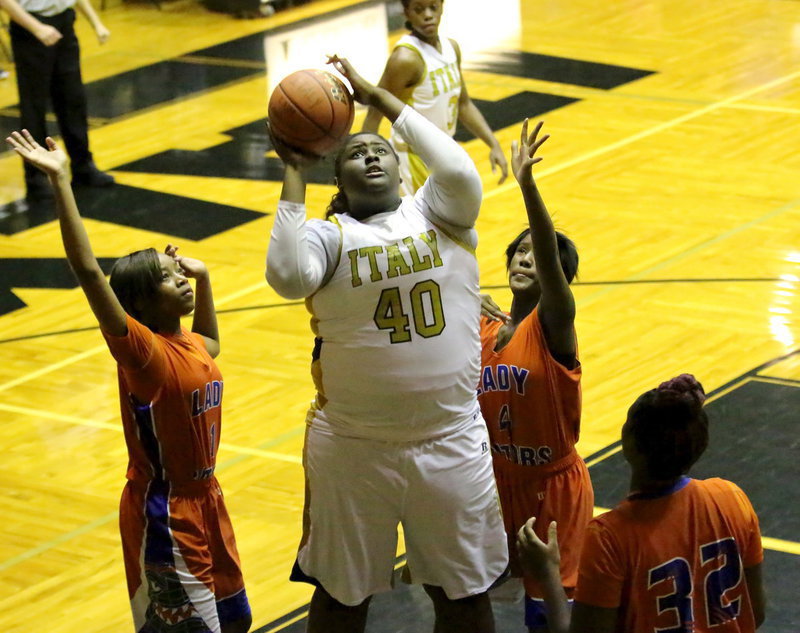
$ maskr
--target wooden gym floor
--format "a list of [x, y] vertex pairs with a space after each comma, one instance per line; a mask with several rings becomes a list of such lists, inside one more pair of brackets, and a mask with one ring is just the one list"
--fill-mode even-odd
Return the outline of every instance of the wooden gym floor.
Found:
[[[750, 495], [760, 515], [767, 550], [766, 574], [771, 600], [765, 632], [794, 633], [800, 629], [800, 527], [797, 438], [800, 403], [800, 303], [800, 3], [795, 0], [621, 0], [601, 3], [593, 0], [446, 0], [449, 31], [462, 44], [467, 85], [504, 146], [508, 148], [524, 116], [543, 117], [550, 135], [537, 176], [558, 225], [574, 238], [581, 253], [577, 325], [585, 374], [582, 454], [589, 458], [599, 506], [610, 507], [624, 495], [627, 475], [616, 444], [626, 408], [637, 394], [680, 372], [694, 372], [712, 394], [712, 448], [696, 469], [697, 476], [720, 475], [736, 480]], [[273, 294], [263, 279], [264, 257], [282, 171], [262, 132], [268, 86], [320, 39], [330, 50], [342, 50], [374, 74], [403, 26], [396, 3], [321, 0], [262, 19], [237, 20], [185, 0], [153, 4], [139, 0], [102, 11], [113, 38], [101, 49], [84, 20], [79, 20], [96, 161], [119, 180], [112, 190], [82, 192], [79, 199], [93, 243], [104, 266], [131, 250], [175, 241], [211, 266], [224, 349], [219, 361], [226, 381], [225, 424], [218, 472], [234, 522], [257, 630], [301, 630], [310, 589], [287, 581], [300, 531], [303, 485], [300, 461], [304, 413], [313, 395], [308, 369], [312, 341], [304, 306]], [[113, 364], [83, 298], [66, 268], [52, 207], [25, 204], [20, 161], [7, 151], [0, 155], [0, 432], [4, 452], [0, 480], [0, 628], [7, 632], [94, 633], [131, 630], [116, 520], [126, 458], [120, 426]], [[509, 304], [501, 252], [524, 220], [515, 182], [497, 186], [481, 143], [462, 138], [484, 177], [485, 199], [479, 224], [482, 283], [501, 304]], [[430, 609], [405, 589], [376, 601], [370, 631], [429, 631]], [[0, 124], [4, 136], [17, 125], [14, 73], [0, 84]], [[310, 192], [310, 210], [319, 216], [333, 190], [323, 170]], [[522, 630], [513, 608], [500, 607], [501, 631]]]

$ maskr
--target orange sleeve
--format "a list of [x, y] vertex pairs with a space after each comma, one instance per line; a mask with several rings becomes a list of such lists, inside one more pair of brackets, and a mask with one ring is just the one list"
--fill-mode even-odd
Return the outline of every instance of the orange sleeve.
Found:
[[746, 495], [739, 487], [732, 483], [728, 482], [732, 489], [740, 511], [743, 517], [743, 524], [742, 528], [743, 534], [740, 554], [742, 559], [742, 563], [745, 568], [755, 566], [763, 561], [763, 547], [761, 541], [761, 536], [758, 518], [752, 505], [749, 499]]
[[127, 369], [138, 370], [146, 366], [152, 357], [155, 345], [155, 335], [151, 330], [127, 314], [127, 332], [125, 336], [118, 337], [102, 332], [112, 355], [119, 364]]
[[610, 528], [597, 519], [593, 519], [588, 526], [581, 555], [577, 585], [574, 596], [575, 601], [591, 606], [607, 608], [618, 608], [621, 602], [625, 573], [622, 553], [616, 539], [611, 533]]

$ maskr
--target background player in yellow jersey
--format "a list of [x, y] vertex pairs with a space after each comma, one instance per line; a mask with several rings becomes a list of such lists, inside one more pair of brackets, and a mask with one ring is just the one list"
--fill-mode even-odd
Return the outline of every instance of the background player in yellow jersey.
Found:
[[[443, 0], [402, 0], [407, 26], [411, 32], [399, 40], [390, 56], [378, 85], [386, 89], [422, 114], [450, 136], [454, 136], [458, 121], [490, 148], [490, 163], [493, 172], [500, 170], [500, 184], [507, 178], [508, 167], [503, 151], [483, 116], [470, 98], [461, 74], [461, 52], [456, 41], [439, 35], [438, 31], [443, 9]], [[408, 144], [400, 131], [393, 129], [389, 140], [400, 158], [401, 191], [403, 195], [412, 195], [424, 183], [428, 172], [424, 163]], [[362, 129], [365, 132], [377, 132], [383, 115], [378, 109], [370, 107]]]
[[763, 558], [758, 519], [746, 495], [734, 483], [721, 479], [695, 480], [685, 475], [705, 451], [708, 441], [708, 419], [702, 405], [705, 397], [701, 384], [686, 373], [642, 394], [630, 408], [622, 432], [622, 451], [631, 468], [630, 494], [619, 506], [591, 521], [581, 557], [578, 583], [571, 618], [558, 577], [558, 546], [555, 523], [550, 525], [547, 544], [535, 534], [533, 518], [519, 531], [518, 544], [523, 563], [543, 579], [553, 632], [595, 633], [666, 631], [677, 633], [752, 633], [765, 619], [765, 601], [761, 565]]
[[286, 163], [283, 187], [267, 254], [267, 280], [285, 298], [306, 298], [315, 337], [312, 370], [318, 397], [307, 417], [304, 465], [307, 480], [304, 530], [292, 578], [316, 584], [309, 612], [309, 632], [363, 632], [371, 595], [391, 589], [399, 523], [403, 525], [410, 581], [422, 585], [434, 603], [437, 633], [491, 633], [495, 628], [487, 590], [507, 569], [507, 546], [496, 492], [487, 435], [475, 392], [480, 367], [478, 327], [480, 305], [474, 227], [481, 201], [481, 181], [470, 157], [455, 141], [386, 90], [365, 82], [345, 60], [331, 59], [351, 83], [357, 101], [377, 107], [409, 141], [431, 168], [431, 175], [415, 196], [400, 197], [397, 159], [387, 141], [377, 134], [363, 133], [350, 136], [334, 160], [338, 190], [329, 208], [329, 221], [306, 219], [305, 182], [301, 161], [279, 145], [275, 147]]
[[[507, 535], [512, 544], [517, 532], [531, 515], [539, 517], [541, 531], [554, 519], [559, 525], [559, 538], [562, 545], [561, 583], [570, 598], [576, 583], [581, 544], [593, 509], [593, 491], [587, 467], [574, 448], [580, 434], [581, 410], [581, 373], [574, 325], [575, 302], [569, 285], [578, 270], [578, 253], [571, 239], [556, 231], [533, 178], [532, 166], [543, 159], [536, 153], [549, 136], [541, 136], [541, 121], [529, 135], [527, 119], [522, 125], [520, 137], [512, 146], [512, 169], [523, 196], [529, 226], [514, 239], [505, 251], [509, 285], [513, 295], [510, 317], [505, 315], [486, 297], [483, 304], [497, 316], [481, 319], [481, 378], [478, 384], [478, 397], [491, 440], [494, 467]], [[525, 623], [531, 631], [547, 630], [542, 590], [536, 577], [524, 573], [525, 601]], [[512, 575], [522, 576], [514, 548], [510, 547]]]
[[[67, 155], [47, 136], [47, 148], [39, 146], [27, 130], [13, 133], [7, 141], [28, 164], [46, 173], [54, 190], [63, 244], [70, 265], [85, 294], [111, 352], [117, 362], [122, 422], [129, 458], [126, 483], [120, 503], [120, 531], [134, 627], [137, 633], [176, 630], [203, 633], [246, 633], [252, 621], [231, 523], [214, 472], [221, 428], [222, 376], [213, 359], [221, 349], [208, 269], [201, 261], [178, 256], [173, 245], [161, 254], [150, 248], [122, 257], [115, 263], [108, 282], [92, 251], [68, 179]], [[191, 332], [181, 326], [180, 318], [195, 311]], [[188, 281], [189, 276], [196, 280], [196, 296]]]

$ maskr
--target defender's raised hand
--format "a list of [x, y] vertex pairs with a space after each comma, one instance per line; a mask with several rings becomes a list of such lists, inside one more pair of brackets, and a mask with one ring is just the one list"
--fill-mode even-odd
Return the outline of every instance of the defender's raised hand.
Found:
[[6, 140], [9, 145], [27, 162], [33, 165], [49, 176], [62, 174], [66, 173], [68, 161], [66, 153], [58, 147], [54, 140], [50, 137], [46, 138], [47, 148], [41, 147], [27, 130], [23, 128], [22, 132], [14, 131]]
[[542, 160], [542, 157], [534, 155], [545, 141], [549, 138], [549, 133], [539, 137], [540, 132], [543, 125], [543, 121], [539, 121], [532, 132], [528, 134], [528, 126], [529, 120], [526, 118], [523, 123], [520, 136], [520, 141], [512, 141], [512, 170], [517, 181], [521, 184], [527, 184], [533, 180], [532, 173], [532, 166]]

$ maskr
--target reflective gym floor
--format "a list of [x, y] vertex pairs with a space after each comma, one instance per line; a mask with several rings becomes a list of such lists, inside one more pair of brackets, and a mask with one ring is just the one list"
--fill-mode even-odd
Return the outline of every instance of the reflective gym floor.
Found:
[[[711, 395], [712, 444], [693, 474], [731, 478], [749, 494], [762, 521], [769, 609], [763, 632], [796, 633], [800, 628], [800, 468], [797, 460], [800, 399], [800, 2], [794, 0], [493, 0], [446, 0], [444, 32], [460, 41], [468, 90], [506, 148], [527, 116], [544, 119], [550, 138], [535, 173], [558, 226], [576, 240], [581, 256], [580, 276], [574, 287], [584, 382], [583, 434], [579, 449], [590, 465], [599, 508], [611, 507], [626, 494], [627, 477], [617, 441], [626, 410], [637, 394], [682, 371], [696, 374]], [[377, 80], [391, 44], [403, 31], [399, 1], [318, 0], [262, 18], [242, 20], [208, 10], [193, 0], [109, 2], [100, 14], [113, 36], [100, 47], [85, 20], [78, 19], [90, 109], [91, 141], [98, 165], [114, 174], [119, 184], [112, 189], [80, 191], [79, 202], [96, 253], [105, 269], [127, 251], [174, 242], [209, 264], [219, 311], [225, 391], [225, 419], [217, 472], [234, 522], [256, 631], [303, 631], [310, 589], [287, 581], [300, 533], [304, 483], [300, 460], [306, 408], [313, 396], [309, 367], [312, 339], [304, 305], [279, 298], [264, 282], [265, 251], [283, 173], [262, 128], [269, 87], [292, 69], [321, 64], [325, 52], [345, 53], [370, 79]], [[0, 482], [0, 629], [9, 632], [102, 633], [131, 630], [116, 518], [126, 463], [114, 366], [83, 297], [66, 265], [51, 203], [26, 204], [20, 160], [7, 150], [0, 157], [0, 437], [3, 448]], [[460, 137], [484, 176], [484, 202], [479, 223], [482, 284], [501, 305], [509, 306], [502, 251], [525, 222], [514, 178], [499, 186], [489, 168], [486, 146], [466, 135]], [[369, 632], [431, 631], [430, 606], [417, 592], [401, 588], [374, 601]], [[13, 71], [0, 85], [0, 127], [4, 137], [18, 124], [13, 66], [0, 49], [0, 67]], [[309, 191], [309, 212], [320, 217], [333, 190], [330, 172], [322, 167]], [[499, 631], [522, 631], [520, 605], [498, 606]]]

